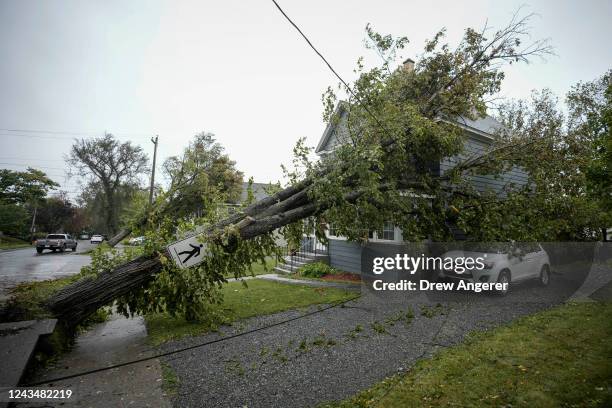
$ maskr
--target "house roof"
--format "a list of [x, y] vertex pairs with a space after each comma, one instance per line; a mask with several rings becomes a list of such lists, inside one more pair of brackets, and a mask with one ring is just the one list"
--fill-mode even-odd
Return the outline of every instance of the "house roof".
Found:
[[[471, 119], [459, 116], [451, 120], [446, 120], [447, 122], [455, 124], [474, 134], [490, 139], [498, 132], [503, 129], [503, 125], [497, 120], [491, 116], [487, 115], [476, 119]], [[318, 154], [327, 150], [328, 143], [339, 123], [337, 122], [330, 121], [327, 125], [319, 142], [314, 152]], [[333, 115], [339, 115], [342, 121], [342, 116], [347, 110], [347, 102], [343, 101], [340, 101]]]
[[[270, 187], [270, 183], [257, 183], [253, 182], [252, 185], [252, 190], [255, 200], [258, 201], [269, 196], [265, 189]], [[249, 182], [243, 182], [242, 187], [240, 202], [246, 201], [248, 196], [248, 190]]]
[[[327, 125], [320, 140], [315, 149], [315, 153], [321, 153], [327, 145], [329, 140], [337, 126], [338, 123], [332, 120], [330, 120]], [[341, 117], [346, 112], [347, 108], [347, 102], [341, 100], [336, 107], [332, 117]]]
[[502, 124], [496, 119], [492, 116], [486, 115], [486, 116], [478, 118], [474, 120], [467, 118], [463, 117], [459, 117], [449, 122], [457, 124], [463, 127], [472, 132], [491, 137], [495, 134], [499, 132], [504, 128]]

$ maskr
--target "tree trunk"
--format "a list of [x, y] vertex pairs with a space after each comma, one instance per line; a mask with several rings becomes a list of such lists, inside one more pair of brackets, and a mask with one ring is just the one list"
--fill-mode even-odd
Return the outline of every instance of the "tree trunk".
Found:
[[[102, 273], [96, 277], [82, 279], [62, 289], [47, 301], [47, 306], [54, 315], [68, 326], [74, 326], [101, 307], [110, 304], [116, 299], [148, 284], [163, 267], [158, 257], [139, 257], [110, 271]], [[218, 223], [203, 233], [210, 239], [218, 239], [222, 230], [229, 225], [233, 225], [238, 229], [241, 239], [251, 239], [315, 214], [325, 209], [310, 201], [305, 192], [310, 183], [303, 183], [283, 190], [248, 207], [244, 211]], [[120, 237], [129, 234], [129, 230], [123, 230], [108, 242], [112, 244], [121, 241]], [[353, 192], [346, 195], [346, 200], [355, 200], [361, 193]]]

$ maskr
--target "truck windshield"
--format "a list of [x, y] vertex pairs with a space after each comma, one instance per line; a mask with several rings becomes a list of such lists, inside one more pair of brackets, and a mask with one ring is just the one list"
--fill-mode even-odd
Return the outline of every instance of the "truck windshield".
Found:
[[51, 234], [47, 236], [47, 239], [64, 239], [65, 237], [64, 235], [56, 234]]

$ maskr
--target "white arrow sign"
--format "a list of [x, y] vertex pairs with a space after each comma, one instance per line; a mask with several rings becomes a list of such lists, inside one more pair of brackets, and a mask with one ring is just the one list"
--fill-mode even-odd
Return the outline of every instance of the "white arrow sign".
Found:
[[202, 262], [208, 253], [207, 246], [205, 243], [201, 242], [200, 235], [196, 235], [173, 243], [167, 246], [167, 250], [170, 255], [177, 266], [184, 269], [193, 266]]

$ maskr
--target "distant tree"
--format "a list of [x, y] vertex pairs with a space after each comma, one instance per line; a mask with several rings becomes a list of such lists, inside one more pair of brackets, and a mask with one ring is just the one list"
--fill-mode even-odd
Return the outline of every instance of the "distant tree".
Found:
[[75, 234], [79, 234], [90, 230], [90, 222], [87, 216], [85, 208], [77, 206], [73, 206], [73, 213], [70, 219], [66, 220], [64, 224], [64, 230]]
[[[90, 180], [77, 199], [78, 206], [82, 208], [88, 226], [92, 228], [94, 232], [98, 232], [105, 233], [109, 232], [107, 215], [105, 211], [108, 205], [108, 201], [100, 182], [97, 180]], [[114, 196], [114, 208], [117, 215], [117, 221], [118, 225], [122, 225], [128, 217], [129, 207], [137, 195], [144, 191], [140, 185], [133, 183], [124, 183], [119, 185]]]
[[27, 171], [16, 171], [5, 169], [0, 169], [0, 231], [9, 235], [25, 237], [30, 226], [31, 213], [39, 204], [50, 190], [60, 185], [48, 178], [44, 172], [29, 167]]
[[35, 202], [41, 200], [47, 195], [48, 191], [60, 185], [48, 178], [44, 172], [33, 168], [28, 168], [27, 171], [16, 171], [5, 169], [0, 169], [0, 202], [5, 203], [23, 204]]
[[68, 164], [74, 167], [79, 175], [88, 176], [97, 183], [89, 185], [98, 187], [101, 200], [103, 204], [101, 209], [105, 222], [104, 231], [113, 234], [118, 231], [119, 210], [117, 205], [119, 192], [125, 184], [138, 185], [139, 181], [138, 177], [148, 170], [148, 158], [140, 146], [135, 146], [128, 142], [119, 142], [112, 134], [107, 134], [103, 137], [99, 138], [77, 140], [73, 146], [66, 160]]
[[27, 209], [21, 205], [9, 203], [0, 203], [0, 231], [7, 235], [20, 237], [24, 237], [27, 235], [29, 224], [31, 217]]
[[70, 201], [66, 193], [61, 191], [60, 191], [59, 195], [47, 198], [39, 204], [37, 219], [37, 224], [39, 227], [39, 231], [44, 231], [49, 233], [60, 232], [75, 232], [70, 229], [70, 223], [76, 212], [76, 209]]

